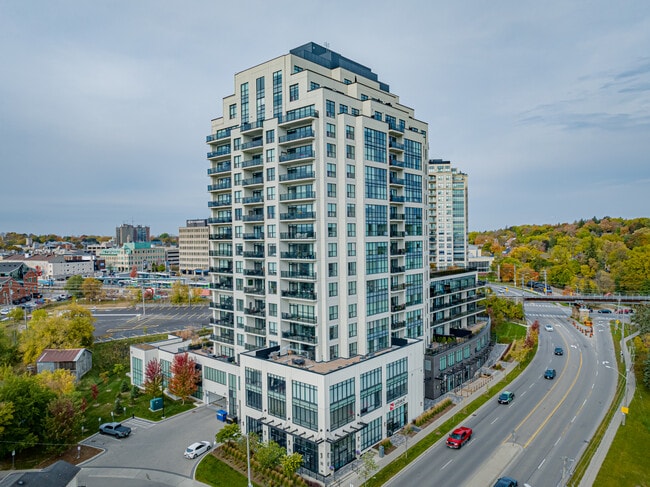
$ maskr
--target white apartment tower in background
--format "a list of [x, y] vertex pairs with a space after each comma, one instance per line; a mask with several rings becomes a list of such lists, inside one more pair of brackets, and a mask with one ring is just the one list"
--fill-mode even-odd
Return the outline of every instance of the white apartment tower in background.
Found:
[[234, 93], [223, 98], [223, 116], [213, 120], [208, 142], [210, 282], [214, 356], [227, 358], [239, 367], [240, 393], [230, 392], [245, 430], [257, 433], [303, 455], [303, 467], [325, 476], [356, 459], [356, 455], [398, 430], [423, 411], [423, 382], [408, 377], [422, 377], [424, 339], [428, 324], [429, 262], [427, 124], [416, 119], [413, 109], [400, 104], [398, 97], [368, 68], [317, 44], [307, 43], [286, 54], [235, 74]]
[[458, 169], [451, 166], [450, 162], [437, 159], [428, 162], [430, 249], [430, 264], [437, 270], [444, 270], [452, 268], [467, 269], [468, 249], [468, 177]]

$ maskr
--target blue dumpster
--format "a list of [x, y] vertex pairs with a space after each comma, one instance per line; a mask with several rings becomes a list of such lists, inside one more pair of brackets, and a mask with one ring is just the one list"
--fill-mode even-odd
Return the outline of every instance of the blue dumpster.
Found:
[[223, 410], [218, 410], [216, 414], [217, 421], [218, 420], [223, 422], [227, 422], [226, 421], [228, 415], [227, 411]]

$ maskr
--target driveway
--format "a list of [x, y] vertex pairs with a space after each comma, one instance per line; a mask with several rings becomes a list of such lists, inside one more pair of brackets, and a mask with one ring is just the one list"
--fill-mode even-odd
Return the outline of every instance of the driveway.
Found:
[[83, 444], [103, 449], [103, 453], [82, 465], [82, 470], [79, 475], [78, 485], [92, 485], [96, 487], [164, 487], [168, 486], [189, 487], [205, 485], [192, 480], [196, 466], [203, 456], [193, 460], [186, 459], [183, 455], [185, 448], [193, 442], [203, 440], [214, 442], [215, 434], [224, 424], [216, 420], [216, 410], [207, 406], [202, 406], [156, 423], [135, 418], [123, 422], [133, 428], [130, 437], [122, 439], [97, 434], [86, 439]]

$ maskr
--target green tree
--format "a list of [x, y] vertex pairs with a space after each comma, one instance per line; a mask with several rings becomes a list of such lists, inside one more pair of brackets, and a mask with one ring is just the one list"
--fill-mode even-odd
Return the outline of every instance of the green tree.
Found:
[[13, 365], [18, 362], [19, 358], [17, 345], [14, 341], [13, 337], [10, 336], [11, 331], [6, 327], [2, 326], [0, 329], [0, 366], [9, 365]]
[[181, 398], [183, 404], [198, 388], [197, 384], [200, 378], [200, 372], [196, 368], [196, 362], [186, 352], [174, 355], [171, 367], [172, 376], [168, 385], [169, 392]]
[[83, 280], [81, 287], [84, 298], [91, 301], [99, 301], [103, 296], [103, 283], [97, 279], [93, 278], [87, 278]]
[[216, 437], [216, 441], [219, 443], [230, 443], [237, 440], [241, 435], [241, 433], [239, 425], [235, 423], [225, 425], [222, 429], [217, 432]]
[[189, 286], [177, 281], [172, 284], [170, 299], [171, 304], [178, 304], [187, 303], [190, 298], [190, 290]]
[[34, 446], [41, 441], [43, 433], [49, 404], [56, 396], [52, 391], [41, 385], [35, 377], [30, 375], [16, 375], [11, 371], [4, 368], [0, 382], [0, 402], [10, 406], [13, 411], [11, 419], [7, 420], [4, 425], [5, 429], [0, 444], [0, 457], [6, 455], [13, 450], [20, 451]]
[[650, 293], [650, 245], [646, 245], [641, 247], [637, 247], [631, 250], [628, 254], [627, 259], [618, 263], [613, 267], [612, 272], [617, 288], [620, 292], [635, 293]]
[[83, 295], [82, 287], [84, 279], [81, 275], [74, 275], [69, 278], [66, 282], [64, 288], [69, 294], [76, 298], [81, 298]]
[[273, 441], [259, 445], [255, 454], [255, 458], [263, 469], [272, 469], [280, 465], [282, 459], [286, 454], [286, 450]]
[[378, 468], [378, 466], [375, 461], [374, 454], [370, 451], [368, 451], [361, 456], [362, 463], [360, 472], [364, 480], [364, 486], [368, 480]]
[[94, 319], [88, 310], [76, 304], [72, 304], [57, 315], [37, 314], [35, 313], [20, 342], [19, 348], [23, 355], [23, 363], [28, 364], [34, 363], [43, 350], [49, 348], [59, 349], [88, 347], [92, 346], [94, 338]]
[[289, 455], [285, 455], [281, 460], [281, 463], [283, 471], [286, 476], [291, 477], [295, 474], [302, 465], [303, 459], [302, 454], [295, 452]]
[[634, 313], [631, 318], [631, 322], [636, 326], [641, 336], [647, 336], [650, 332], [650, 305], [646, 305], [637, 306]]

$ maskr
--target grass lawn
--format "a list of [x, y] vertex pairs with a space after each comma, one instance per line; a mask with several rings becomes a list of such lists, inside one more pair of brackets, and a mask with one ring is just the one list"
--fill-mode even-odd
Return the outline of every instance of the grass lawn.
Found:
[[517, 323], [510, 322], [506, 322], [501, 324], [496, 327], [494, 331], [497, 336], [497, 343], [510, 343], [516, 340], [520, 340], [526, 337], [527, 327]]
[[[204, 483], [213, 487], [247, 487], [247, 477], [218, 459], [213, 454], [207, 454], [197, 467], [195, 476], [196, 480]], [[252, 484], [259, 487], [257, 483]]]

